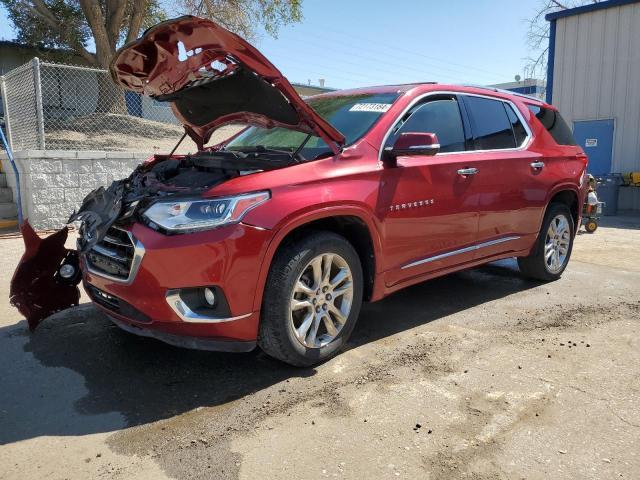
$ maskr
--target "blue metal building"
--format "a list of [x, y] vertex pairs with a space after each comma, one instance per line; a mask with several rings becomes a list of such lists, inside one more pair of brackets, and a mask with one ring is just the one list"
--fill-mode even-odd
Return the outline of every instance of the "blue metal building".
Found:
[[[573, 125], [574, 135], [589, 157], [590, 161], [589, 171], [594, 174], [623, 173], [640, 171], [640, 0], [611, 0], [551, 13], [546, 18], [550, 23], [550, 32], [546, 100], [558, 107], [569, 124]], [[640, 210], [640, 188], [621, 188], [619, 208]]]

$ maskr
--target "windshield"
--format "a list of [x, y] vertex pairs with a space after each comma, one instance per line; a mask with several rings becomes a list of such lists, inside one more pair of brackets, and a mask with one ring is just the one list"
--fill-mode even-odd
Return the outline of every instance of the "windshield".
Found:
[[[366, 133], [400, 95], [396, 92], [377, 94], [337, 95], [318, 98], [311, 98], [306, 102], [322, 117], [330, 123], [345, 136], [346, 145], [352, 144]], [[332, 152], [327, 144], [319, 137], [301, 132], [280, 127], [269, 129], [258, 127], [249, 127], [244, 131], [225, 145], [225, 150], [240, 151], [260, 148], [281, 150], [295, 152], [301, 160], [311, 160]]]

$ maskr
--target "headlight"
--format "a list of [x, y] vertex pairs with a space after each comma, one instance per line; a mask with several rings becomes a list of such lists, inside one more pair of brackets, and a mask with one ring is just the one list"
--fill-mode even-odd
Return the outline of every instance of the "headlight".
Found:
[[189, 232], [209, 229], [228, 224], [240, 222], [243, 217], [248, 211], [265, 202], [270, 198], [270, 192], [258, 192], [239, 196], [183, 201], [168, 201], [156, 202], [144, 212], [143, 216], [152, 222], [171, 232]]

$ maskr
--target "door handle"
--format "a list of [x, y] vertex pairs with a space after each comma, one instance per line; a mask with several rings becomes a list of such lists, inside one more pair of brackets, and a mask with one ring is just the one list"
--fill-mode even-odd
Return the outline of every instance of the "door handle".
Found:
[[533, 162], [529, 165], [534, 169], [542, 169], [545, 165], [545, 163], [541, 161], [537, 161], [539, 162]]
[[477, 174], [479, 170], [476, 168], [472, 168], [474, 167], [470, 168], [465, 168], [457, 170], [457, 173], [462, 176], [466, 176], [473, 175]]

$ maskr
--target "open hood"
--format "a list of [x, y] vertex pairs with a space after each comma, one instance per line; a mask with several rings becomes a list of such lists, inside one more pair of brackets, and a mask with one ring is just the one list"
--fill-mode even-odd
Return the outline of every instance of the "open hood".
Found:
[[126, 89], [149, 96], [159, 101], [171, 102], [173, 111], [200, 149], [207, 143], [213, 131], [222, 124], [237, 122], [269, 128], [279, 126], [319, 135], [336, 153], [344, 143], [344, 136], [320, 116], [304, 102], [281, 72], [256, 49], [242, 38], [211, 21], [193, 16], [185, 16], [160, 23], [149, 29], [138, 40], [128, 43], [117, 52], [110, 67], [114, 81]]

